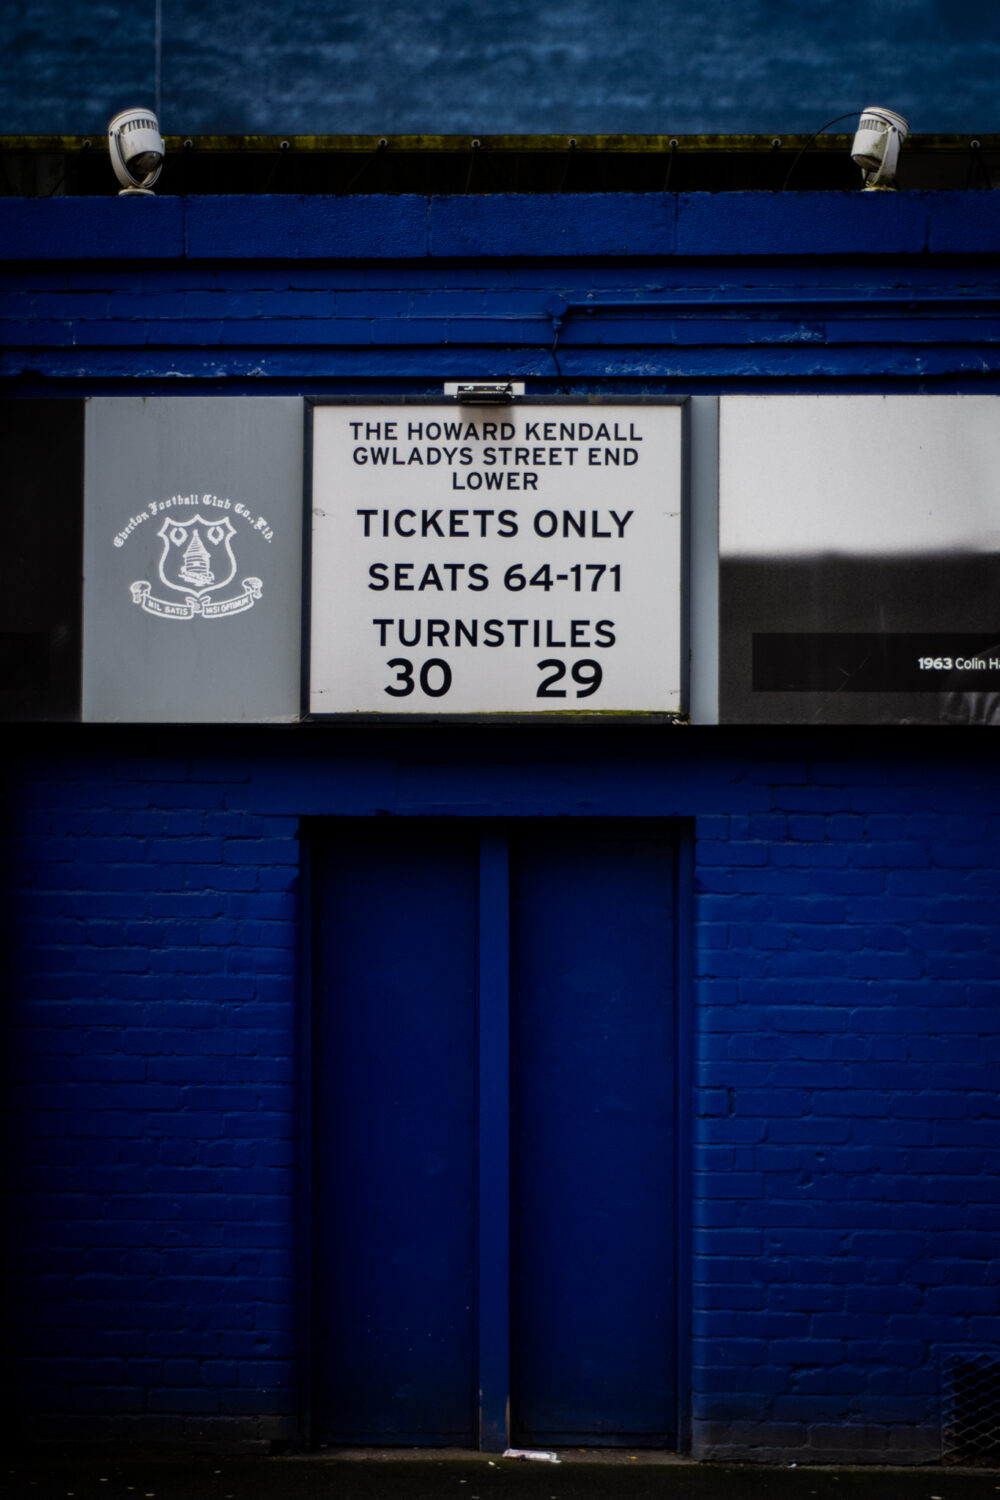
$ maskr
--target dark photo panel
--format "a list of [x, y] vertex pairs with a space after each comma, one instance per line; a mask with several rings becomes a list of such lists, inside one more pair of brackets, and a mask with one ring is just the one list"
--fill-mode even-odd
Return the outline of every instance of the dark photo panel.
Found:
[[916, 397], [723, 397], [720, 445], [720, 720], [743, 723], [1000, 724], [1000, 440], [1000, 405], [995, 397]]
[[0, 717], [4, 720], [69, 720], [79, 717], [80, 692], [83, 491], [83, 400], [6, 400], [0, 404], [0, 501], [7, 552], [4, 587], [0, 596]]

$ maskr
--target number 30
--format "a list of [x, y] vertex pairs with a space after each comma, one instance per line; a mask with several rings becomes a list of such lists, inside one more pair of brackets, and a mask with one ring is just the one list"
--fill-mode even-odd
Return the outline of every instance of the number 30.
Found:
[[[420, 689], [425, 695], [435, 698], [443, 696], [448, 692], [452, 681], [452, 670], [446, 661], [434, 658], [421, 663], [418, 676]], [[387, 661], [387, 666], [397, 670], [396, 682], [398, 686], [389, 685], [383, 690], [389, 695], [402, 697], [411, 695], [415, 688], [413, 676], [413, 664], [409, 659], [395, 658]], [[432, 669], [436, 669], [440, 676], [436, 686], [432, 681]]]

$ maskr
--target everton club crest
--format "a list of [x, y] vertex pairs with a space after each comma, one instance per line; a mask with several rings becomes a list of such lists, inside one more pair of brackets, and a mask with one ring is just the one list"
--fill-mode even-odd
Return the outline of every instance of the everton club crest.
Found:
[[169, 619], [216, 619], [245, 611], [261, 598], [262, 582], [258, 577], [243, 577], [236, 592], [229, 592], [239, 570], [232, 543], [237, 530], [228, 516], [214, 517], [197, 513], [188, 517], [166, 516], [157, 533], [163, 544], [158, 566], [159, 582], [174, 594], [163, 597], [154, 595], [149, 580], [137, 580], [131, 584], [132, 600], [148, 613]]

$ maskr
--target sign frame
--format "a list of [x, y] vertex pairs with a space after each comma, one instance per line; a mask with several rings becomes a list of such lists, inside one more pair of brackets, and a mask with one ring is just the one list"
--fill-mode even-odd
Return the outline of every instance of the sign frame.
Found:
[[[515, 408], [564, 408], [600, 412], [604, 407], [667, 407], [680, 409], [678, 651], [680, 669], [680, 706], [677, 711], [619, 709], [587, 710], [584, 706], [526, 711], [498, 709], [448, 712], [446, 709], [394, 713], [390, 705], [386, 710], [333, 710], [328, 713], [311, 708], [314, 418], [318, 408], [352, 408], [420, 409], [453, 405], [456, 413], [468, 413], [469, 407], [437, 392], [397, 395], [304, 396], [301, 723], [381, 725], [477, 724], [573, 724], [687, 725], [690, 711], [691, 407], [689, 394], [632, 394], [625, 392], [547, 395], [534, 393], [488, 407], [489, 415], [478, 420], [501, 419], [502, 414]], [[486, 406], [475, 406], [475, 412], [486, 413]]]

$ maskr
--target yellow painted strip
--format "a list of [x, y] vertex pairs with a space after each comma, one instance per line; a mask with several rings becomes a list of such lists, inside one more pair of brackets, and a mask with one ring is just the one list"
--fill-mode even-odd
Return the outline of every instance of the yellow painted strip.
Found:
[[[467, 135], [343, 136], [321, 135], [165, 136], [165, 142], [171, 155], [186, 149], [202, 154], [273, 154], [285, 147], [296, 154], [369, 154], [381, 149], [391, 154], [426, 155], [468, 153], [476, 140], [481, 151], [499, 154], [556, 155], [567, 152], [572, 141], [581, 154], [669, 155], [673, 141], [677, 152], [688, 155], [761, 154], [778, 148], [784, 153], [808, 148], [814, 152], [840, 154], [848, 149], [853, 134], [790, 134], [779, 137], [763, 135], [589, 135], [567, 136]], [[72, 153], [105, 146], [104, 135], [0, 135], [0, 153]], [[909, 156], [917, 152], [968, 153], [971, 139], [978, 140], [983, 151], [1000, 151], [1000, 134], [962, 135], [909, 135], [904, 149]], [[771, 146], [779, 138], [780, 148]]]

